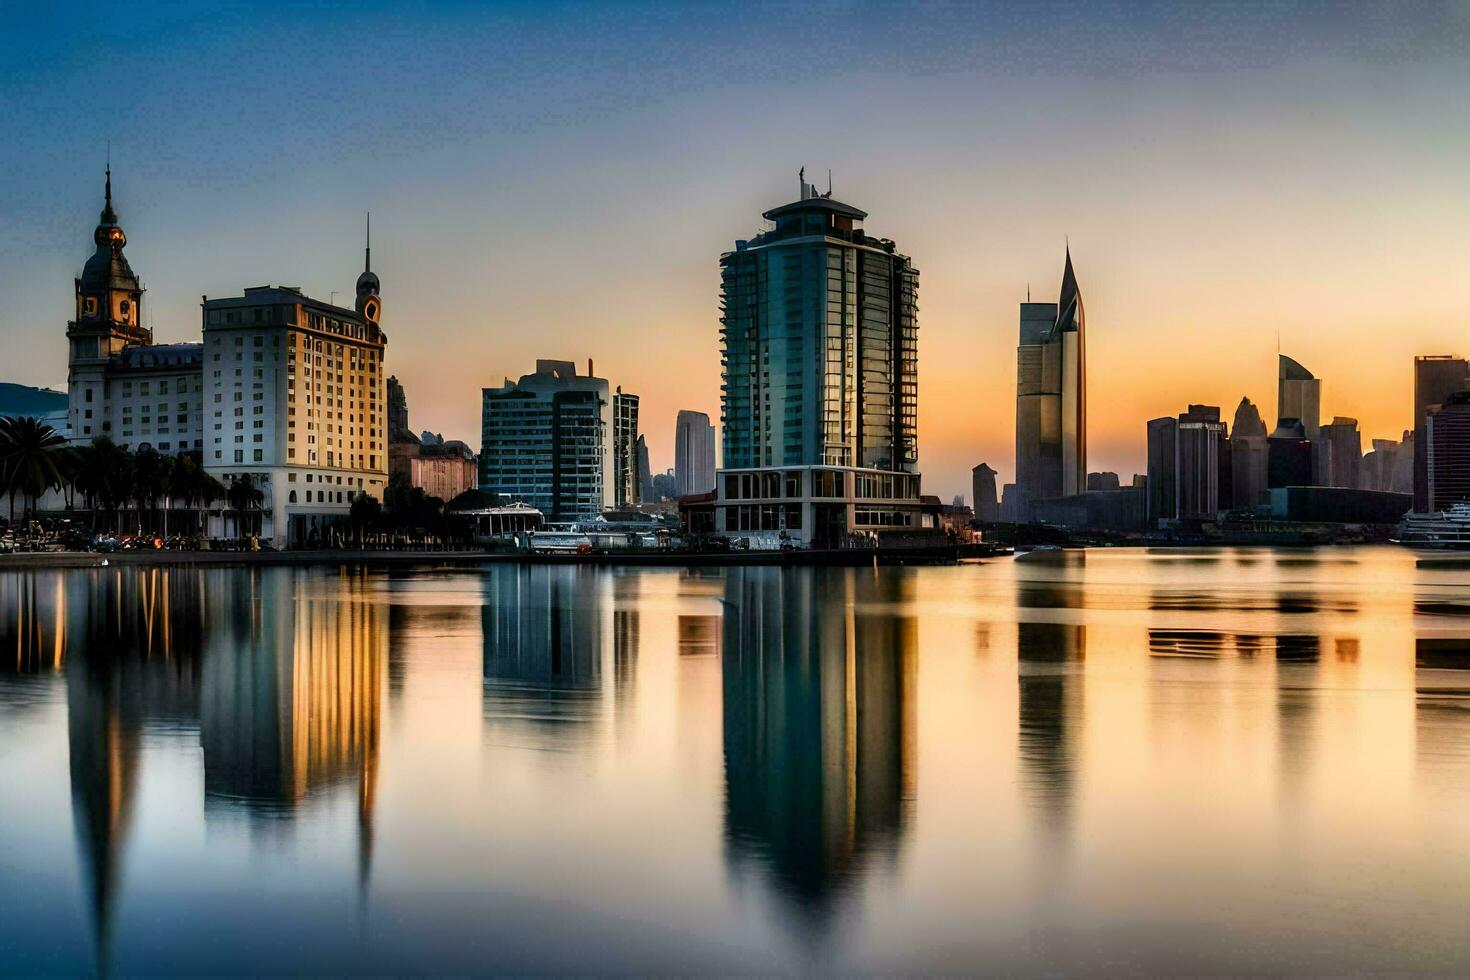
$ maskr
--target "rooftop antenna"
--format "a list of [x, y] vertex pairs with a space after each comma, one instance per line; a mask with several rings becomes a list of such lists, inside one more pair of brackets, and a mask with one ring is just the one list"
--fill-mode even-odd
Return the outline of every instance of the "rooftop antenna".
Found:
[[830, 167], [828, 170], [828, 186], [827, 197], [831, 198], [833, 189], [832, 186], [832, 171]]

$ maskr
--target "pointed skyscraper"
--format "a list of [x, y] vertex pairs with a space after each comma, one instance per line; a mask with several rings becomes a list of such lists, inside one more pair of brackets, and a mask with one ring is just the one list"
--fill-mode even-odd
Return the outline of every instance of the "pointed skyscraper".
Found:
[[1086, 489], [1086, 379], [1084, 306], [1068, 247], [1059, 301], [1055, 304], [1026, 302], [1021, 304], [1017, 384], [1016, 471], [1021, 520], [1029, 520], [1034, 501], [1078, 494]]

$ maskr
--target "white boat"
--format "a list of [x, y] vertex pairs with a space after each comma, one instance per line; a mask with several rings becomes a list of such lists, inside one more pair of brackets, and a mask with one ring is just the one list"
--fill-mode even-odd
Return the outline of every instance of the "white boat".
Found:
[[587, 534], [576, 531], [554, 530], [539, 530], [528, 533], [528, 546], [530, 551], [546, 553], [555, 552], [566, 552], [575, 553], [592, 547], [592, 540]]
[[1396, 540], [1400, 543], [1412, 547], [1470, 549], [1470, 502], [1460, 502], [1452, 505], [1448, 511], [1428, 514], [1407, 514], [1400, 523]]

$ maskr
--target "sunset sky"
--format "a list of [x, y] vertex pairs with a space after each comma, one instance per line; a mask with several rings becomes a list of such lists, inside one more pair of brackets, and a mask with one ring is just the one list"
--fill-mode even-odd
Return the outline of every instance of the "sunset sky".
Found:
[[506, 4], [259, 7], [242, 4], [7, 6], [0, 73], [0, 380], [63, 387], [73, 279], [91, 250], [108, 141], [128, 257], [148, 288], [144, 309], [159, 340], [199, 339], [199, 300], [270, 281], [346, 303], [361, 267], [363, 211], [371, 209], [391, 369], [407, 387], [412, 424], [478, 445], [480, 388], [530, 371], [537, 356], [595, 361], [598, 373], [640, 395], [655, 470], [672, 465], [674, 416], [681, 407], [719, 414], [718, 255], [758, 229], [760, 211], [796, 198], [798, 167], [869, 213], [868, 232], [895, 240], [920, 269], [920, 454], [927, 492], [968, 495], [968, 469], [983, 459], [1012, 478], [1017, 303], [1056, 297], [1068, 238], [1088, 312], [1091, 469], [1142, 470], [1146, 419], [1205, 401], [1230, 412], [1245, 393], [1273, 418], [1276, 343], [1324, 379], [1323, 414], [1358, 417], [1368, 441], [1409, 427], [1414, 353], [1470, 353], [1470, 5], [1007, 5], [810, 2], [798, 4]]

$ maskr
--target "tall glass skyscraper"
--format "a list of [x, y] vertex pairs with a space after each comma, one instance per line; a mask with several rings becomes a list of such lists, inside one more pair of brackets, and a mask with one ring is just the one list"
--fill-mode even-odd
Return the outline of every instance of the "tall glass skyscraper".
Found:
[[823, 464], [915, 472], [917, 467], [917, 271], [891, 240], [872, 238], [861, 229], [866, 212], [817, 193], [803, 180], [801, 199], [763, 213], [776, 227], [722, 255], [723, 418], [726, 468]]
[[1016, 478], [1023, 520], [1029, 520], [1031, 503], [1040, 500], [1083, 493], [1086, 485], [1086, 396], [1085, 311], [1068, 249], [1059, 301], [1055, 303], [1021, 303], [1017, 367]]
[[[799, 199], [763, 213], [774, 226], [722, 256], [723, 473], [783, 468], [772, 484], [782, 491], [768, 496], [762, 479], [749, 485], [771, 504], [740, 505], [746, 510], [728, 512], [735, 526], [719, 523], [720, 530], [795, 532], [791, 536], [805, 542], [876, 528], [917, 525], [918, 513], [893, 504], [900, 499], [917, 504], [917, 271], [891, 240], [872, 237], [862, 230], [866, 212], [817, 192], [802, 176]], [[811, 499], [817, 481], [843, 504], [815, 508], [795, 504], [795, 498]], [[720, 486], [719, 501], [753, 499], [737, 491], [733, 498]], [[874, 471], [891, 479], [870, 480], [854, 471]], [[797, 468], [823, 468], [828, 475], [802, 475]]]

